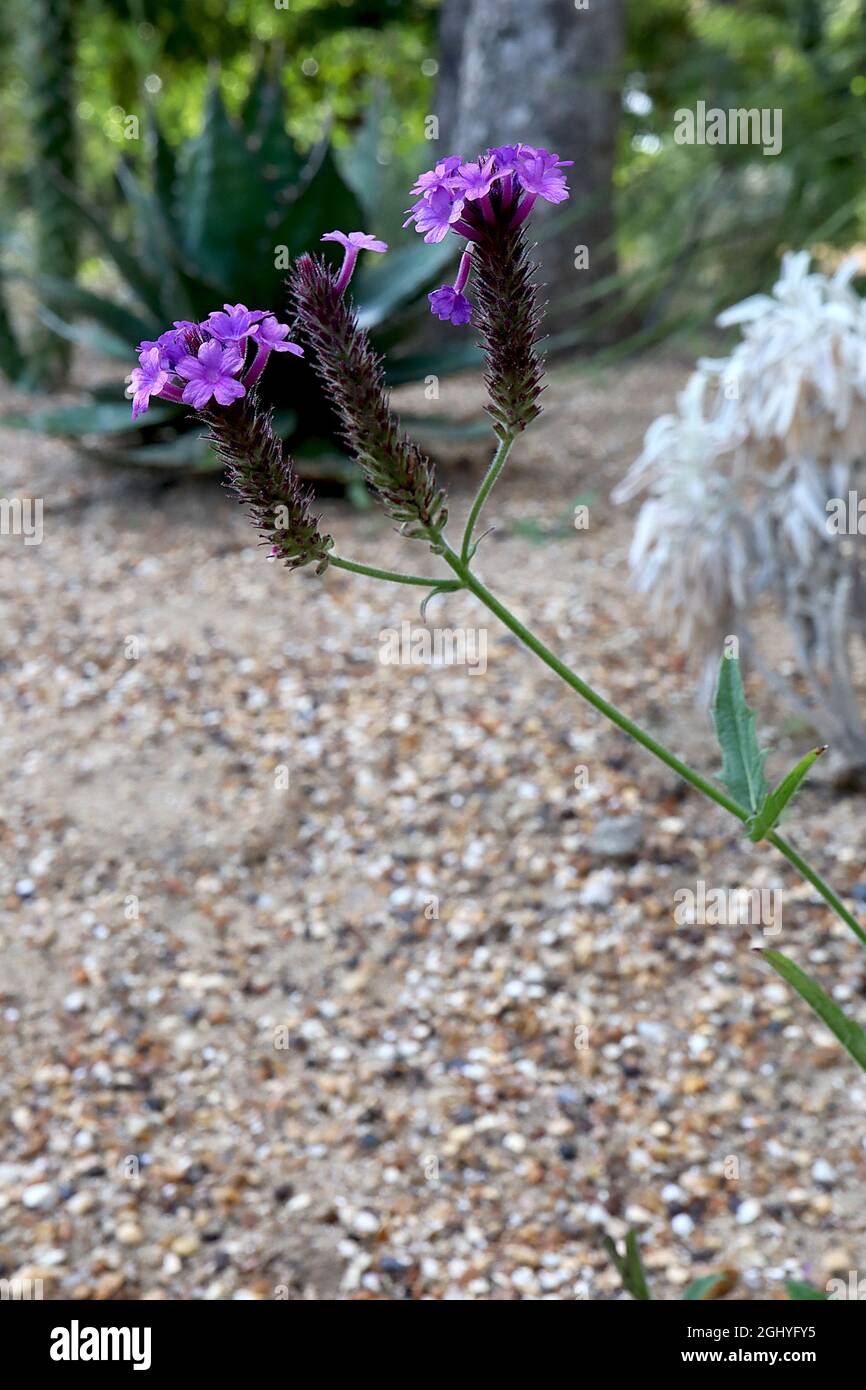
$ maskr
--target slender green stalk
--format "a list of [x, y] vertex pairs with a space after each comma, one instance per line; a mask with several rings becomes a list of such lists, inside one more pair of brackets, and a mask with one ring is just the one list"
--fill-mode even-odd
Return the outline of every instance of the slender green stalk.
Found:
[[467, 521], [462, 542], [460, 559], [465, 566], [471, 558], [471, 546], [473, 531], [486, 500], [506, 462], [515, 439], [515, 433], [510, 433], [501, 438], [493, 458], [472, 505]]
[[462, 581], [442, 581], [435, 578], [413, 575], [408, 575], [397, 572], [385, 570], [331, 555], [327, 558], [329, 565], [348, 571], [376, 579], [396, 583], [405, 584], [437, 589], [441, 591], [453, 591], [463, 587]]
[[[604, 716], [687, 782], [743, 823], [749, 819], [749, 812], [702, 775], [695, 771], [598, 693], [563, 662], [503, 604], [492, 593], [469, 569], [465, 561], [447, 546], [443, 544], [443, 554], [446, 561], [461, 579], [464, 586], [476, 595], [514, 634], [567, 684]], [[820, 875], [778, 833], [773, 832], [767, 838], [815, 889], [866, 947], [866, 932]]]
[[783, 837], [776, 832], [772, 832], [767, 838], [768, 842], [774, 845], [789, 861], [808, 882], [812, 884], [845, 924], [849, 926], [864, 946], [866, 946], [866, 933], [857, 920], [848, 910], [832, 890], [809, 864], [803, 859]]

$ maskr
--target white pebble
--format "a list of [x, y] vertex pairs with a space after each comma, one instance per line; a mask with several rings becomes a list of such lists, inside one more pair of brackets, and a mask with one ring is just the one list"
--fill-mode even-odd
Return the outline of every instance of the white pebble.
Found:
[[26, 1187], [22, 1193], [22, 1203], [29, 1209], [49, 1209], [55, 1205], [57, 1198], [54, 1187], [48, 1183], [38, 1183]]
[[835, 1182], [837, 1175], [836, 1171], [826, 1159], [821, 1158], [816, 1160], [812, 1167], [812, 1176], [815, 1182], [825, 1184], [831, 1184]]
[[691, 1217], [687, 1213], [683, 1212], [677, 1214], [672, 1218], [671, 1225], [673, 1231], [677, 1236], [685, 1238], [692, 1234], [694, 1230], [694, 1223]]

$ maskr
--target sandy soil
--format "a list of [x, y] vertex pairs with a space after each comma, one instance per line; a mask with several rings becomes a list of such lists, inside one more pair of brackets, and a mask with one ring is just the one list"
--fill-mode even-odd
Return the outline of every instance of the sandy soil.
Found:
[[[43, 1278], [46, 1297], [595, 1299], [619, 1296], [601, 1240], [636, 1226], [657, 1297], [676, 1298], [695, 1275], [726, 1267], [737, 1274], [732, 1297], [780, 1297], [787, 1274], [822, 1281], [866, 1258], [862, 1134], [866, 1085], [836, 1045], [754, 954], [749, 927], [677, 927], [673, 893], [696, 883], [784, 889], [781, 945], [855, 1008], [866, 990], [863, 958], [837, 922], [772, 854], [743, 843], [734, 826], [582, 705], [464, 593], [437, 600], [432, 622], [485, 630], [487, 670], [381, 664], [381, 632], [419, 621], [416, 594], [341, 573], [289, 575], [264, 559], [243, 516], [213, 480], [166, 481], [80, 461], [65, 444], [3, 431], [3, 492], [44, 498], [44, 543], [2, 536], [2, 751], [0, 1276]], [[566, 660], [710, 775], [717, 769], [705, 713], [694, 702], [695, 673], [630, 590], [625, 560], [634, 512], [608, 502], [650, 419], [669, 404], [686, 373], [679, 362], [644, 363], [597, 377], [556, 376], [543, 422], [521, 444], [490, 505], [479, 570]], [[863, 806], [814, 786], [801, 796], [789, 834], [847, 894], [862, 880]], [[394, 534], [378, 513], [323, 507], [343, 555], [435, 573], [434, 558]], [[460, 520], [482, 461], [454, 447], [442, 467]], [[776, 773], [792, 749], [782, 714], [756, 685]], [[439, 410], [470, 413], [482, 396], [477, 381], [444, 382]], [[589, 495], [590, 530], [570, 526], [573, 502]]]

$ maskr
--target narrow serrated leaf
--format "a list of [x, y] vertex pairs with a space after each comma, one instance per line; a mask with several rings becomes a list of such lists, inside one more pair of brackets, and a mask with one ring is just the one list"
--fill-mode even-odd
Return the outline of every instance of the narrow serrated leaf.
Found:
[[761, 953], [775, 971], [795, 990], [826, 1025], [861, 1068], [866, 1072], [866, 1035], [860, 1025], [846, 1015], [809, 975], [805, 974], [792, 960], [775, 950], [765, 950]]
[[749, 825], [750, 839], [756, 843], [765, 837], [777, 824], [785, 807], [795, 794], [815, 760], [826, 751], [827, 745], [822, 745], [807, 753], [766, 798]]
[[750, 812], [757, 812], [764, 802], [768, 791], [763, 769], [766, 753], [759, 749], [755, 728], [755, 714], [747, 704], [743, 687], [738, 658], [731, 656], [722, 656], [713, 711], [715, 727], [723, 759], [721, 779], [735, 800]]

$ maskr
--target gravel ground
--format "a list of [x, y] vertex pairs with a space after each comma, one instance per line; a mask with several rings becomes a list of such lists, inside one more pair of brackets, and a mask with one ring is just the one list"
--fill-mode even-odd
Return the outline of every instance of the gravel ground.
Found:
[[[2, 537], [2, 811], [0, 1276], [43, 1278], [46, 1297], [137, 1298], [612, 1299], [620, 1294], [601, 1241], [636, 1226], [657, 1297], [676, 1298], [695, 1275], [729, 1268], [735, 1297], [781, 1297], [786, 1274], [823, 1279], [864, 1265], [862, 1118], [866, 1087], [830, 1037], [754, 955], [750, 928], [676, 926], [673, 893], [688, 885], [784, 887], [782, 946], [856, 1007], [866, 989], [858, 947], [776, 857], [743, 843], [730, 823], [601, 721], [463, 594], [436, 600], [432, 622], [485, 629], [486, 667], [382, 665], [380, 633], [418, 619], [417, 594], [341, 573], [289, 575], [264, 559], [244, 518], [212, 480], [169, 484], [79, 461], [64, 445], [3, 433], [3, 491], [46, 499], [43, 544]], [[688, 665], [630, 591], [625, 562], [633, 512], [608, 502], [650, 419], [668, 404], [685, 375], [680, 363], [644, 363], [613, 375], [555, 378], [543, 422], [521, 444], [488, 509], [497, 528], [478, 553], [481, 572], [585, 676], [712, 774], [716, 764]], [[801, 795], [789, 834], [848, 893], [862, 876], [863, 802], [837, 803], [818, 784]], [[434, 568], [420, 544], [400, 540], [376, 513], [324, 506], [342, 553], [370, 563]], [[481, 462], [454, 451], [444, 467], [459, 520]], [[481, 390], [474, 380], [444, 383], [440, 409], [472, 411]], [[756, 686], [781, 771], [789, 750], [781, 714]], [[590, 529], [569, 525], [573, 501], [590, 494]]]

